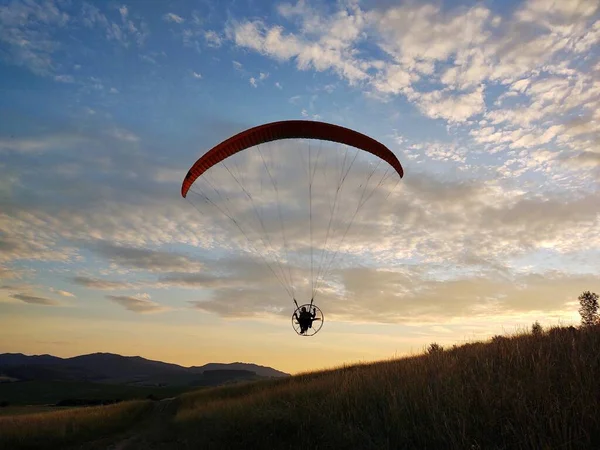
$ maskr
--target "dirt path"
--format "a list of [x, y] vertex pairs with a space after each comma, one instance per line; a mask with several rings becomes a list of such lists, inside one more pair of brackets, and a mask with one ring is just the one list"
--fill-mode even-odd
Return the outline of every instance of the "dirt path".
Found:
[[165, 438], [165, 434], [164, 430], [177, 411], [178, 406], [177, 397], [161, 399], [160, 401], [155, 401], [153, 410], [148, 417], [137, 426], [122, 433], [77, 446], [72, 450], [128, 450], [141, 449], [156, 450], [161, 449], [174, 448]]
[[168, 398], [155, 402], [153, 411], [149, 421], [144, 424], [142, 429], [108, 447], [107, 450], [116, 450], [153, 449], [163, 447], [160, 438], [161, 431], [177, 412], [177, 398]]

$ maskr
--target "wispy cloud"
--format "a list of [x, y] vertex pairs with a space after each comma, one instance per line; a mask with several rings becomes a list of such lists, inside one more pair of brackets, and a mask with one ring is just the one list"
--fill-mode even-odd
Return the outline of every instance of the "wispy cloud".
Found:
[[47, 75], [53, 72], [56, 64], [52, 57], [61, 45], [54, 35], [54, 31], [64, 28], [72, 19], [69, 14], [60, 10], [53, 1], [41, 2], [19, 2], [15, 1], [0, 6], [0, 41], [6, 46], [7, 52], [3, 54], [12, 63], [26, 67], [36, 74]]
[[180, 24], [184, 22], [186, 20], [180, 16], [174, 13], [171, 13], [171, 12], [164, 15], [163, 18], [165, 21]]
[[151, 300], [149, 294], [138, 294], [134, 296], [112, 295], [107, 296], [108, 299], [122, 306], [129, 311], [142, 314], [163, 312], [169, 309]]
[[204, 37], [209, 47], [218, 48], [223, 44], [223, 38], [216, 32], [212, 30], [208, 30], [204, 33]]
[[132, 284], [128, 282], [122, 282], [106, 280], [84, 276], [77, 276], [72, 278], [73, 283], [93, 289], [104, 290], [109, 290], [128, 289], [132, 287]]
[[61, 296], [66, 297], [70, 297], [72, 298], [76, 296], [72, 293], [64, 290], [56, 289], [51, 287], [49, 290]]
[[167, 271], [194, 272], [202, 269], [204, 265], [199, 261], [180, 254], [144, 248], [139, 248], [120, 246], [105, 241], [89, 245], [91, 250], [113, 262], [126, 267], [162, 272]]
[[60, 305], [60, 302], [49, 298], [25, 294], [12, 294], [11, 297], [26, 303], [31, 304], [49, 306], [55, 306]]
[[95, 6], [88, 3], [83, 3], [80, 14], [80, 20], [86, 26], [93, 29], [98, 28], [103, 30], [105, 38], [110, 41], [116, 42], [124, 47], [128, 47], [133, 43], [139, 46], [143, 45], [149, 35], [149, 30], [147, 25], [143, 20], [137, 21], [130, 19], [129, 9], [125, 6], [117, 7], [118, 19], [115, 16], [115, 12], [103, 12]]

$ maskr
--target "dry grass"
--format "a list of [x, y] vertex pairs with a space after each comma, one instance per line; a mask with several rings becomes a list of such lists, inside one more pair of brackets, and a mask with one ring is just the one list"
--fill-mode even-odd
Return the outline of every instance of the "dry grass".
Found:
[[7, 416], [24, 415], [38, 413], [43, 413], [61, 411], [65, 411], [74, 407], [59, 407], [53, 406], [31, 405], [20, 405], [18, 406], [11, 406], [0, 408], [0, 416]]
[[49, 448], [57, 449], [76, 442], [83, 442], [103, 435], [120, 431], [137, 422], [152, 408], [152, 401], [131, 401], [113, 405], [103, 406], [72, 408], [59, 411], [43, 412], [28, 414], [21, 414], [10, 416], [0, 416], [0, 448], [5, 449]]
[[476, 343], [426, 355], [302, 376], [276, 382], [216, 389], [185, 396], [175, 420], [186, 437], [178, 448], [267, 448], [274, 449], [307, 448], [365, 449], [416, 448], [502, 449], [507, 448], [600, 448], [600, 353], [600, 333], [598, 329], [575, 332], [566, 328], [557, 328], [539, 336], [523, 335], [497, 339], [490, 343]]

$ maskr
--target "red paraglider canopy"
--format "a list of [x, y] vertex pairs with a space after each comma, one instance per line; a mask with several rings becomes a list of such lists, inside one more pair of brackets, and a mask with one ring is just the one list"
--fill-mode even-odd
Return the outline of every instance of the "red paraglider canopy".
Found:
[[242, 150], [264, 143], [277, 140], [299, 138], [325, 140], [349, 145], [371, 153], [390, 164], [402, 179], [403, 175], [403, 169], [397, 157], [383, 144], [359, 132], [336, 125], [322, 122], [299, 120], [290, 120], [274, 122], [254, 127], [244, 131], [218, 144], [198, 159], [188, 172], [182, 184], [181, 194], [185, 198], [189, 189], [196, 179], [212, 166]]

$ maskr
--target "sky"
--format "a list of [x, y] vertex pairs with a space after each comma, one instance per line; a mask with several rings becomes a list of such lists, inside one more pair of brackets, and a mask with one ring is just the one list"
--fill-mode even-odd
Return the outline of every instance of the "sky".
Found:
[[[294, 373], [421, 352], [431, 341], [449, 346], [528, 328], [537, 319], [544, 327], [579, 323], [577, 297], [585, 290], [600, 292], [600, 9], [598, 0], [485, 2], [368, 0], [269, 2], [249, 0], [149, 2], [145, 1], [0, 0], [0, 352], [70, 356], [100, 351], [139, 356], [190, 366], [213, 362], [252, 362]], [[239, 154], [209, 173], [197, 200], [181, 196], [181, 183], [191, 165], [213, 146], [246, 128], [287, 119], [321, 120], [359, 131], [385, 144], [402, 163], [405, 177], [385, 178], [387, 168], [362, 151], [346, 180], [338, 208], [334, 194], [345, 160], [355, 149], [301, 140], [274, 142]], [[320, 332], [311, 338], [297, 336], [291, 326], [293, 300], [306, 304], [313, 293], [326, 319]], [[383, 179], [372, 200], [353, 218], [363, 186]], [[314, 196], [308, 195], [311, 160], [314, 165]], [[239, 219], [236, 223], [214, 208], [216, 203]], [[333, 215], [333, 228], [339, 241], [330, 240], [326, 231]], [[322, 275], [314, 291], [314, 271]], [[343, 239], [348, 222], [353, 230]]]

